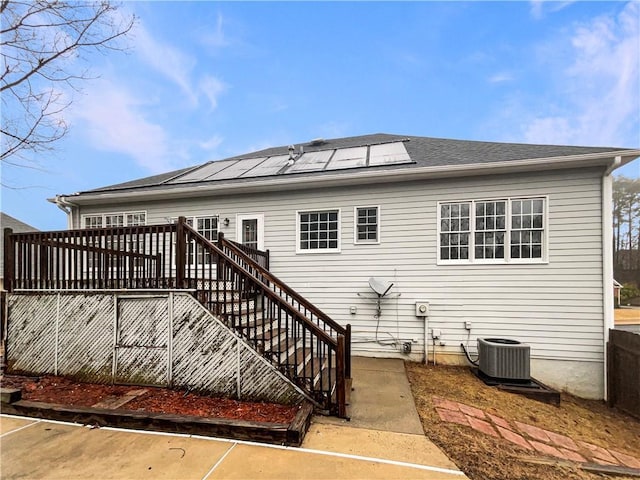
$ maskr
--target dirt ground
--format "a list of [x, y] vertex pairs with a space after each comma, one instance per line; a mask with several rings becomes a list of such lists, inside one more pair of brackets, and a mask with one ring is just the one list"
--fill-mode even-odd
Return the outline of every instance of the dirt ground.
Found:
[[557, 407], [487, 386], [473, 375], [467, 367], [433, 366], [407, 362], [407, 371], [417, 407], [426, 435], [444, 451], [472, 480], [517, 480], [534, 479], [557, 480], [617, 478], [587, 472], [575, 467], [533, 464], [523, 459], [533, 454], [503, 439], [483, 434], [469, 427], [442, 421], [434, 408], [433, 397], [436, 396], [473, 406], [511, 421], [518, 421], [566, 435], [572, 438], [640, 457], [640, 422], [625, 414], [608, 408], [603, 402], [585, 400], [566, 394], [562, 394], [561, 405]]
[[66, 405], [91, 406], [110, 397], [121, 396], [133, 390], [146, 389], [147, 392], [122, 405], [120, 409], [205, 417], [232, 419], [273, 423], [291, 423], [300, 407], [258, 402], [249, 402], [199, 395], [185, 391], [164, 388], [132, 386], [91, 384], [78, 382], [59, 376], [30, 377], [6, 375], [0, 381], [3, 388], [21, 388], [24, 400], [39, 401]]

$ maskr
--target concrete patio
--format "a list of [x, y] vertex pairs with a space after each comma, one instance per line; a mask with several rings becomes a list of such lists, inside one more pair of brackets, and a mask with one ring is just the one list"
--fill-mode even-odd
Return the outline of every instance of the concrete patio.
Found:
[[425, 437], [414, 405], [402, 360], [353, 358], [353, 389], [350, 408], [351, 422], [328, 417], [316, 417], [301, 448], [280, 447], [247, 442], [182, 435], [132, 431], [110, 428], [90, 428], [74, 424], [38, 420], [0, 415], [0, 437], [2, 478], [172, 478], [196, 479], [271, 478], [329, 479], [384, 478], [455, 479], [466, 478], [448, 458]]

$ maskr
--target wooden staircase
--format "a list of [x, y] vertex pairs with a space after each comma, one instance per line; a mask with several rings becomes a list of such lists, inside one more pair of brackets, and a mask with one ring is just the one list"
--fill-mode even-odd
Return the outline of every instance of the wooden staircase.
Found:
[[204, 283], [215, 294], [207, 295], [205, 289], [197, 290], [196, 296], [204, 306], [235, 331], [260, 354], [267, 359], [283, 374], [309, 395], [316, 405], [324, 413], [339, 414], [338, 409], [325, 406], [337, 403], [338, 377], [335, 366], [336, 362], [335, 355], [329, 356], [318, 354], [311, 344], [312, 338], [298, 330], [293, 325], [286, 326], [266, 309], [264, 296], [254, 292], [243, 292], [233, 288], [230, 282]]

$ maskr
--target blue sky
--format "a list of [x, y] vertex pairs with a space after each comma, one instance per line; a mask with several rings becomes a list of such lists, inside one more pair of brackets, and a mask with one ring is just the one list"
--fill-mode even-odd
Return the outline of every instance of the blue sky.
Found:
[[[87, 57], [95, 79], [83, 84], [82, 93], [67, 93], [74, 102], [64, 114], [72, 129], [52, 153], [34, 159], [39, 170], [2, 167], [2, 182], [17, 188], [2, 188], [2, 210], [40, 229], [66, 229], [66, 216], [45, 199], [59, 193], [72, 193], [273, 146], [304, 142], [319, 137], [330, 138], [379, 132], [463, 139], [640, 148], [640, 2], [529, 2], [363, 2], [350, 3], [126, 2], [122, 10], [140, 17], [127, 52]], [[619, 172], [632, 177], [640, 176], [640, 161], [635, 161]]]

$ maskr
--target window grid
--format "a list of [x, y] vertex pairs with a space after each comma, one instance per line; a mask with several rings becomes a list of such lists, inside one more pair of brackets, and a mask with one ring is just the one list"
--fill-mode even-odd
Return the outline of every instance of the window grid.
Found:
[[475, 227], [474, 246], [476, 259], [504, 259], [505, 252], [504, 246], [506, 231], [506, 201], [477, 201], [475, 204]]
[[326, 210], [328, 211], [299, 212], [299, 225], [300, 231], [299, 246], [300, 250], [304, 251], [338, 249], [338, 210]]
[[445, 203], [439, 204], [440, 222], [439, 241], [440, 239], [439, 260], [447, 261], [454, 260], [495, 260], [499, 261], [520, 260], [543, 260], [545, 253], [545, 198], [516, 198], [512, 199], [472, 201]]
[[440, 258], [444, 260], [456, 260], [460, 259], [465, 260], [469, 258], [470, 217], [470, 205], [467, 201], [463, 203], [451, 203], [441, 205], [440, 234]]
[[542, 256], [544, 221], [544, 202], [540, 199], [521, 199], [512, 201], [511, 224], [512, 224], [511, 237], [511, 258], [525, 259], [541, 258]]
[[100, 228], [104, 227], [108, 228], [128, 226], [133, 226], [146, 225], [146, 212], [123, 212], [121, 213], [112, 213], [92, 215], [87, 215], [83, 216], [83, 228]]
[[102, 226], [102, 222], [103, 218], [102, 215], [92, 215], [90, 216], [85, 216], [84, 219], [84, 228], [101, 228]]
[[[196, 230], [209, 241], [214, 242], [217, 240], [218, 228], [218, 216], [209, 216], [205, 217], [195, 217]], [[214, 260], [209, 250], [205, 251], [202, 247], [198, 246], [196, 253], [196, 264], [201, 265], [207, 265], [212, 264]], [[191, 224], [193, 226], [193, 220]], [[190, 258], [194, 258], [191, 255]]]
[[258, 220], [254, 218], [255, 219], [242, 219], [242, 243], [248, 247], [256, 249], [258, 248]]
[[378, 242], [379, 220], [378, 207], [358, 207], [356, 210], [356, 237], [357, 243], [373, 243]]

